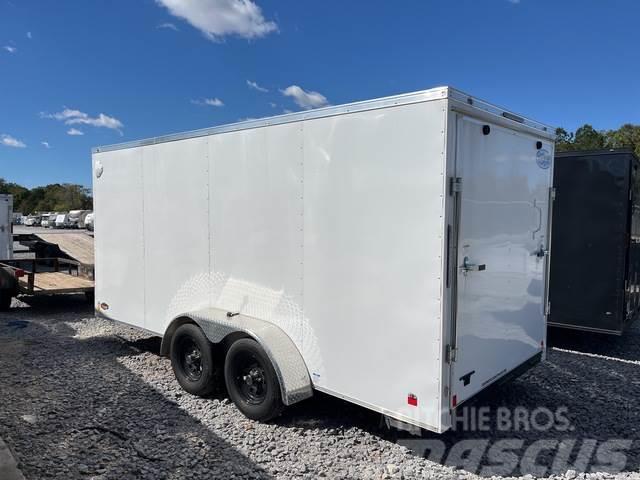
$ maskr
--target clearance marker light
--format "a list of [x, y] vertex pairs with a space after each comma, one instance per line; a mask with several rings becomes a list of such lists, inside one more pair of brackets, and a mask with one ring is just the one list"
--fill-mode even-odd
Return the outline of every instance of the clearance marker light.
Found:
[[453, 407], [456, 407], [457, 405], [457, 395], [453, 395], [452, 399], [452, 403]]
[[407, 399], [407, 403], [412, 406], [417, 406], [418, 404], [418, 400], [416, 395], [411, 393], [409, 393]]

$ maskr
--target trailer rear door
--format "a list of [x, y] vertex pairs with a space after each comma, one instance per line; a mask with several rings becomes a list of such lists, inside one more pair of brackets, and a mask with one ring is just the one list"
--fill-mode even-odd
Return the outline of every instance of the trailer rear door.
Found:
[[451, 384], [452, 406], [459, 404], [542, 351], [545, 338], [544, 305], [546, 301], [546, 273], [548, 241], [548, 212], [553, 146], [548, 140], [461, 115], [457, 122], [456, 174], [460, 181], [456, 196], [458, 224], [458, 251], [455, 277], [457, 296]]

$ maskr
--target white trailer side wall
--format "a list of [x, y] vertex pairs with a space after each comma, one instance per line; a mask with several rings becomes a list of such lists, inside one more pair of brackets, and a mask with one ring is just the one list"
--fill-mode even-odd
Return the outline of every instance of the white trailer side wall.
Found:
[[[102, 153], [94, 156], [93, 168], [94, 172], [94, 208], [99, 214], [99, 220], [95, 226], [95, 259], [96, 301], [108, 305], [106, 312], [113, 319], [144, 328], [145, 324], [144, 300], [145, 292], [143, 208], [143, 187], [142, 166], [143, 156], [150, 147], [135, 148]], [[95, 177], [102, 171], [100, 178]]]
[[[296, 343], [306, 362], [315, 387], [436, 430], [441, 429], [443, 252], [447, 99], [443, 99], [338, 115], [95, 154], [94, 161], [104, 165], [103, 175], [95, 179], [96, 211], [101, 219], [96, 226], [96, 302], [109, 304], [108, 316], [162, 334], [172, 319], [182, 313], [211, 306], [268, 320], [280, 326]], [[408, 394], [418, 397], [418, 408], [407, 404]]]
[[270, 321], [280, 326], [292, 339], [303, 353], [304, 348], [303, 335], [303, 235], [302, 226], [303, 186], [302, 123], [288, 124], [235, 132], [209, 137], [212, 166], [210, 180], [210, 221], [212, 236], [212, 306]]
[[210, 240], [208, 219], [209, 201], [208, 173], [209, 169], [208, 139], [204, 137], [144, 147], [143, 161], [144, 207], [143, 222], [144, 226], [145, 302], [145, 329], [163, 333], [168, 320], [187, 311], [208, 307], [210, 303], [210, 266], [209, 251]]
[[[315, 386], [339, 393], [356, 401], [365, 399], [370, 406], [403, 414], [433, 427], [439, 426], [440, 370], [441, 352], [443, 244], [444, 218], [446, 100], [442, 100], [307, 121], [304, 126], [305, 210], [304, 308], [306, 317], [313, 327], [317, 356], [309, 358], [308, 365]], [[418, 408], [407, 405], [408, 393], [418, 396]]]

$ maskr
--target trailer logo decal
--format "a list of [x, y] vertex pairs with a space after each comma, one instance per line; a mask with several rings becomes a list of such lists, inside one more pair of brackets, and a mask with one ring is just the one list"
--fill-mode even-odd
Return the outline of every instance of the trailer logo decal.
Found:
[[549, 168], [551, 164], [551, 156], [549, 151], [545, 149], [540, 149], [536, 154], [536, 162], [538, 166], [542, 169], [549, 169]]
[[459, 380], [463, 382], [463, 386], [468, 386], [471, 380], [471, 376], [476, 373], [475, 370], [472, 371], [460, 377]]
[[97, 178], [100, 178], [102, 176], [103, 170], [104, 168], [102, 163], [99, 160], [95, 162], [95, 174]]
[[407, 399], [407, 403], [412, 406], [417, 406], [418, 404], [418, 399], [416, 395], [412, 393], [409, 393]]

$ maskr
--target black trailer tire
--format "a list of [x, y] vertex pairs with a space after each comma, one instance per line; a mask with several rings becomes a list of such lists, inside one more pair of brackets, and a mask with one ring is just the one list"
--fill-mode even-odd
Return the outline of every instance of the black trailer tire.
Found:
[[177, 328], [171, 339], [171, 348], [170, 355], [171, 363], [176, 379], [184, 390], [196, 396], [209, 396], [216, 388], [216, 381], [220, 382], [220, 366], [214, 361], [213, 346], [199, 327], [194, 324], [184, 324]]
[[0, 289], [0, 311], [6, 311], [10, 309], [13, 295], [11, 291], [6, 289], [2, 289], [1, 291]]
[[231, 399], [239, 410], [247, 417], [251, 419], [265, 422], [272, 419], [280, 414], [284, 407], [282, 400], [279, 380], [272, 364], [263, 348], [253, 339], [244, 338], [233, 342], [226, 355], [224, 371], [226, 388]]

